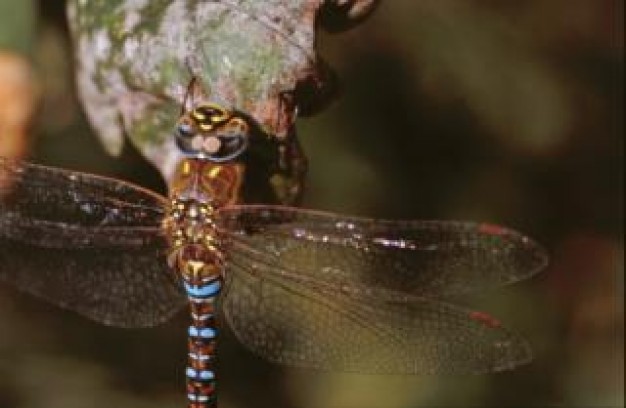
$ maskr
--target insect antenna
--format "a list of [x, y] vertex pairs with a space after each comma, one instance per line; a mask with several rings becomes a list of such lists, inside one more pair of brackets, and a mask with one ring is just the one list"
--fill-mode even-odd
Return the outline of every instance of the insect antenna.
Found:
[[195, 86], [198, 81], [198, 77], [194, 72], [192, 68], [190, 63], [189, 58], [185, 58], [185, 65], [189, 71], [191, 77], [186, 89], [181, 106], [181, 110], [180, 115], [182, 116], [185, 112], [189, 110], [187, 106], [188, 102], [190, 102], [193, 96], [192, 94]]

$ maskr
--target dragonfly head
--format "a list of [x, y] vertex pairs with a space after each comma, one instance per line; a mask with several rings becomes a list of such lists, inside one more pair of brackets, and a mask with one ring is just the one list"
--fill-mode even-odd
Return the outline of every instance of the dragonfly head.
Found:
[[183, 153], [191, 157], [200, 158], [219, 163], [235, 160], [245, 152], [249, 143], [250, 126], [243, 116], [215, 104], [202, 104], [181, 115], [177, 123], [175, 134], [177, 144]]

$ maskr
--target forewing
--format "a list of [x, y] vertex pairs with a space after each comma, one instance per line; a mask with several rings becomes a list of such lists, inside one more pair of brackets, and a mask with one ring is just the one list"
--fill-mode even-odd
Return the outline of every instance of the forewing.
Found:
[[548, 260], [545, 251], [529, 238], [513, 230], [487, 224], [450, 221], [387, 221], [350, 217], [285, 207], [263, 206], [243, 206], [221, 209], [219, 217], [221, 227], [230, 240], [229, 257], [242, 263], [253, 259], [254, 265], [262, 265], [265, 272], [312, 285], [325, 285], [355, 296], [383, 297], [398, 300], [405, 296], [440, 297], [487, 289], [511, 283], [529, 277], [543, 268]]
[[0, 280], [14, 285], [24, 291], [108, 325], [131, 327], [151, 326], [166, 320], [184, 304], [185, 300], [165, 262], [166, 242], [159, 229], [164, 198], [152, 192], [122, 181], [81, 173], [0, 159]]

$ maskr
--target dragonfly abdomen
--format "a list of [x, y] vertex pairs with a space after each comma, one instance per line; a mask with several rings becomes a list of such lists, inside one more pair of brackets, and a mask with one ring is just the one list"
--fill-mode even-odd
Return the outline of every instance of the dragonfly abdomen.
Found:
[[220, 292], [223, 285], [222, 271], [223, 267], [223, 258], [220, 250], [212, 246], [195, 243], [172, 249], [171, 256], [176, 260], [175, 265], [181, 284], [185, 291], [190, 305], [191, 324], [188, 329], [188, 365], [186, 370], [187, 382], [187, 394], [190, 408], [211, 408], [216, 407], [216, 396], [215, 355], [218, 332], [218, 327], [215, 310], [215, 301]]
[[189, 402], [189, 408], [207, 408], [216, 406], [216, 381], [214, 364], [215, 360], [216, 340], [218, 332], [215, 316], [215, 300], [221, 289], [223, 279], [218, 275], [213, 281], [197, 285], [186, 282], [184, 284], [190, 304], [192, 323], [189, 327], [188, 334], [188, 366], [186, 370], [187, 382], [187, 394]]

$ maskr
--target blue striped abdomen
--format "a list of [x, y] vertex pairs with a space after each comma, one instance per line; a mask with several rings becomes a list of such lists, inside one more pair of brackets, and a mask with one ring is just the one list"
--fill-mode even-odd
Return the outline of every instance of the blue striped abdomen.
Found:
[[215, 300], [219, 293], [222, 285], [221, 276], [207, 283], [190, 283], [185, 281], [184, 285], [190, 304], [192, 322], [188, 330], [188, 366], [186, 370], [187, 382], [187, 394], [189, 402], [189, 408], [207, 408], [216, 406], [216, 380], [214, 362], [215, 364], [215, 354], [218, 331], [215, 316]]

